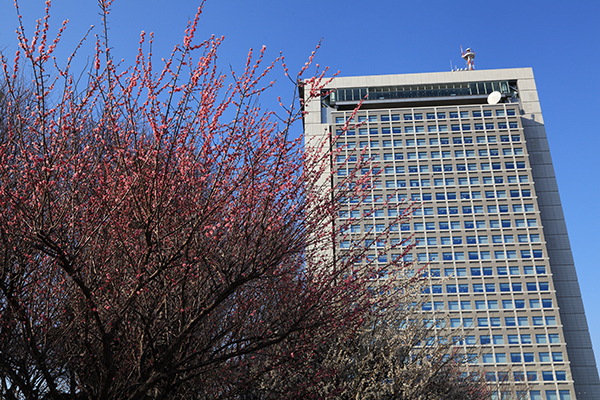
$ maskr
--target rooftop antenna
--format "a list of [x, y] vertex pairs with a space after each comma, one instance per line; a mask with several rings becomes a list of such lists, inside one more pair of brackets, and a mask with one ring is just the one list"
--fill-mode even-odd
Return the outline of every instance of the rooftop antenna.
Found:
[[466, 61], [468, 66], [468, 70], [474, 70], [474, 63], [475, 53], [471, 51], [471, 48], [467, 48], [466, 51], [463, 52], [462, 46], [460, 46], [461, 48], [461, 57]]

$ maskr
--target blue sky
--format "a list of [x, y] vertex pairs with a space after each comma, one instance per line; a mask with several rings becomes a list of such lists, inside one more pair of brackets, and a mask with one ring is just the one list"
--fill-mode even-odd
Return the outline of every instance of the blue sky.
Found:
[[[371, 1], [208, 0], [199, 27], [199, 37], [226, 36], [217, 60], [223, 70], [241, 69], [249, 48], [267, 47], [267, 58], [274, 59], [282, 50], [292, 71], [300, 69], [319, 40], [324, 39], [315, 61], [347, 76], [404, 73], [449, 71], [451, 65], [463, 66], [459, 46], [470, 47], [476, 52], [475, 67], [479, 69], [533, 67], [588, 321], [597, 359], [600, 360], [600, 318], [596, 311], [600, 306], [599, 269], [600, 209], [596, 196], [600, 196], [600, 127], [593, 122], [594, 115], [600, 115], [600, 45], [599, 2], [588, 0], [569, 2], [553, 0], [503, 1]], [[200, 1], [182, 0], [115, 0], [110, 22], [110, 35], [116, 58], [132, 59], [142, 30], [155, 33], [154, 55], [166, 58], [175, 43], [180, 41], [188, 18], [194, 15]], [[69, 53], [91, 24], [99, 25], [97, 2], [93, 0], [55, 0], [51, 22], [55, 28], [65, 17], [71, 20], [58, 53], [59, 57]], [[14, 54], [16, 18], [11, 0], [0, 2], [0, 48], [10, 55]], [[42, 17], [44, 5], [42, 0], [20, 0], [26, 26], [31, 34], [34, 19]], [[274, 98], [289, 88], [282, 85], [270, 93]], [[80, 65], [84, 65], [86, 58], [80, 57]]]

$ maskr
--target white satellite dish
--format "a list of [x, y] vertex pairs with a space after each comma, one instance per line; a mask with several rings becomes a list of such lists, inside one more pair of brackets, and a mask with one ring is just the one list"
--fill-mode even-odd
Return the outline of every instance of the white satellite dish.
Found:
[[490, 93], [487, 99], [488, 104], [492, 105], [496, 104], [500, 101], [501, 97], [501, 93], [497, 91], [492, 91], [494, 92]]

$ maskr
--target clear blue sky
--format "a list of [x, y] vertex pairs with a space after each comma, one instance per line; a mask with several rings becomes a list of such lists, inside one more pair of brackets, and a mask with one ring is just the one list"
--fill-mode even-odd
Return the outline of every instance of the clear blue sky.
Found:
[[[600, 125], [592, 121], [600, 115], [600, 2], [596, 0], [567, 2], [560, 0], [494, 1], [417, 1], [381, 0], [377, 1], [269, 0], [207, 0], [199, 29], [200, 38], [213, 34], [226, 36], [218, 60], [223, 71], [242, 68], [249, 47], [257, 49], [266, 44], [268, 58], [274, 59], [282, 50], [292, 71], [299, 69], [322, 37], [323, 44], [316, 61], [346, 76], [403, 73], [449, 71], [450, 64], [462, 66], [459, 46], [470, 47], [477, 53], [475, 64], [478, 69], [533, 67], [585, 307], [596, 356], [600, 361], [600, 289], [599, 247], [600, 233], [600, 207], [596, 196], [600, 196]], [[154, 55], [165, 58], [174, 44], [180, 41], [188, 18], [194, 15], [200, 1], [184, 0], [115, 0], [110, 25], [110, 33], [116, 57], [131, 61], [142, 30], [155, 33]], [[98, 9], [94, 0], [55, 0], [53, 16], [54, 29], [65, 17], [71, 20], [58, 55], [68, 53], [91, 24], [99, 25]], [[12, 56], [14, 52], [16, 19], [11, 0], [0, 2], [0, 48]], [[43, 0], [21, 0], [22, 13], [31, 34], [34, 19], [42, 17]]]

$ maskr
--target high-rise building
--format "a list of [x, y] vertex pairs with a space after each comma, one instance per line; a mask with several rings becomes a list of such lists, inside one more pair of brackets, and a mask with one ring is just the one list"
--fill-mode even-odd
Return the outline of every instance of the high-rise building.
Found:
[[[423, 203], [412, 220], [401, 226], [400, 234], [414, 234], [419, 241], [412, 256], [420, 263], [430, 262], [430, 275], [441, 278], [431, 282], [432, 309], [446, 309], [453, 327], [470, 327], [465, 346], [480, 349], [477, 363], [486, 368], [488, 380], [508, 379], [517, 383], [525, 381], [531, 400], [600, 399], [600, 383], [579, 288], [532, 70], [514, 69], [335, 78], [327, 87], [334, 90], [307, 106], [304, 122], [307, 141], [315, 137], [330, 138], [341, 151], [333, 162], [346, 163], [335, 173], [343, 176], [361, 152], [378, 164], [371, 201], [375, 202], [395, 196]], [[393, 215], [382, 208], [373, 218], [375, 224], [385, 224]], [[344, 131], [344, 125], [361, 99], [364, 103]]]

